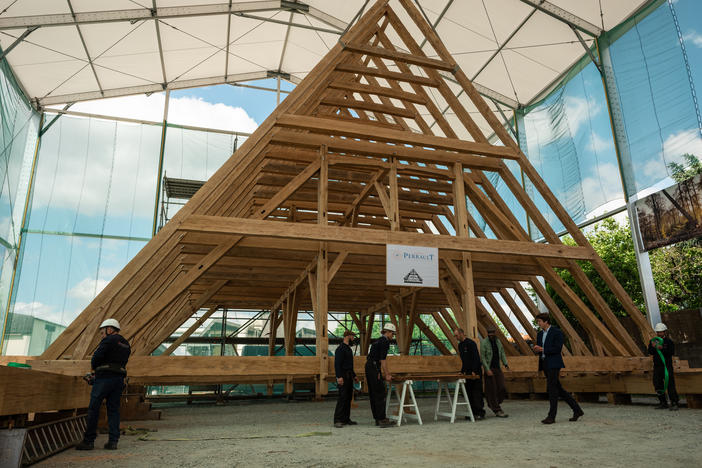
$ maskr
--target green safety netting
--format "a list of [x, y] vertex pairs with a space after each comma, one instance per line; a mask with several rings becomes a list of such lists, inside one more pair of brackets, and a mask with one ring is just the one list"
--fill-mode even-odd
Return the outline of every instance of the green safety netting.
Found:
[[632, 196], [657, 185], [666, 180], [670, 173], [668, 165], [672, 162], [682, 162], [682, 155], [686, 152], [699, 153], [702, 149], [702, 123], [695, 95], [692, 69], [702, 69], [702, 55], [695, 55], [696, 63], [689, 61], [674, 12], [676, 7], [673, 3], [664, 2], [658, 6], [654, 5], [605, 35], [600, 44], [609, 51], [609, 59], [603, 65], [611, 67], [614, 77], [613, 82], [608, 82], [611, 94], [615, 94], [620, 107], [623, 132], [618, 135], [627, 195]]
[[6, 320], [7, 300], [12, 280], [26, 193], [37, 136], [39, 117], [34, 112], [22, 93], [6, 62], [2, 60], [0, 66], [0, 241], [0, 331], [4, 328]]

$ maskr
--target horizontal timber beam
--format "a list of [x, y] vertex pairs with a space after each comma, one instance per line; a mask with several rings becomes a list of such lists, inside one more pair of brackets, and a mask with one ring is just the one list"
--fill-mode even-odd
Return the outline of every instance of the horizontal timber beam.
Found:
[[[472, 252], [487, 252], [550, 258], [565, 258], [581, 260], [592, 260], [595, 254], [592, 249], [576, 246], [541, 244], [530, 242], [498, 240], [479, 238], [461, 238], [449, 236], [357, 228], [340, 227], [258, 220], [241, 218], [192, 215], [178, 226], [179, 230], [184, 231], [229, 234], [227, 235], [257, 236], [290, 239], [301, 239], [358, 244], [384, 245], [397, 244], [433, 247], [450, 250]], [[281, 243], [280, 249], [286, 245]]]
[[401, 130], [381, 129], [373, 125], [343, 121], [336, 119], [329, 119], [296, 115], [284, 114], [276, 119], [276, 126], [324, 133], [332, 135], [341, 135], [349, 137], [414, 145], [421, 147], [428, 147], [471, 154], [478, 154], [518, 160], [520, 155], [512, 148], [501, 146], [494, 146], [488, 143], [479, 143], [452, 138], [418, 134]]

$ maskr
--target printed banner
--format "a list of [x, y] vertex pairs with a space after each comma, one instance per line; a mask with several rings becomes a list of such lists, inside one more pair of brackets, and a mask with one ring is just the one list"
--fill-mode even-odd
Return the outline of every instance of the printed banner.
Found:
[[386, 285], [422, 287], [439, 287], [439, 262], [438, 249], [430, 247], [420, 247], [388, 244], [386, 251], [387, 255], [386, 266], [387, 268], [386, 279]]
[[702, 236], [702, 173], [673, 186], [652, 194], [635, 202], [638, 219], [638, 224], [643, 243], [643, 248], [647, 251], [689, 239]]

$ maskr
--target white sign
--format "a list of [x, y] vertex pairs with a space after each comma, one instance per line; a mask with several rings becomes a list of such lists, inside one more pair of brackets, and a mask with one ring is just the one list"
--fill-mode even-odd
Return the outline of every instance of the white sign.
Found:
[[390, 285], [420, 287], [439, 287], [439, 263], [438, 248], [409, 246], [388, 244], [386, 247], [387, 258], [386, 263], [387, 270], [386, 277], [386, 284]]

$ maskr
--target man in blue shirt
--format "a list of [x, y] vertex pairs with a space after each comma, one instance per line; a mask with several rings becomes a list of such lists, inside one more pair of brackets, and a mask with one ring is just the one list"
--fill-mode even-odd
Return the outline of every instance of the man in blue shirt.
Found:
[[120, 436], [119, 421], [120, 397], [125, 385], [124, 380], [126, 376], [126, 365], [131, 352], [130, 344], [119, 334], [120, 326], [116, 319], [107, 319], [101, 324], [100, 329], [102, 339], [94, 353], [91, 362], [93, 379], [92, 388], [86, 423], [86, 428], [83, 441], [76, 446], [76, 450], [92, 450], [97, 436], [97, 425], [100, 408], [103, 400], [106, 400], [106, 404], [109, 432], [108, 442], [104, 445], [105, 449], [115, 450]]
[[386, 323], [381, 331], [381, 337], [373, 343], [368, 354], [365, 369], [366, 379], [368, 386], [371, 408], [376, 426], [383, 427], [392, 427], [396, 425], [386, 417], [386, 390], [385, 381], [391, 382], [392, 378], [386, 361], [391, 339], [393, 339], [396, 329], [393, 323]]
[[536, 315], [536, 320], [538, 325], [541, 329], [537, 335], [537, 345], [533, 347], [534, 352], [539, 353], [539, 370], [543, 371], [547, 380], [547, 389], [549, 397], [550, 407], [547, 418], [541, 421], [544, 424], [554, 424], [556, 415], [559, 396], [570, 406], [573, 411], [573, 416], [568, 420], [573, 421], [577, 421], [584, 413], [579, 405], [567, 391], [562, 386], [559, 380], [560, 369], [565, 367], [561, 354], [564, 339], [563, 334], [560, 329], [551, 325], [549, 313]]

